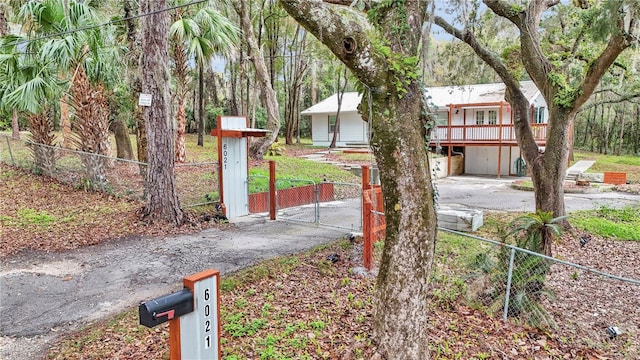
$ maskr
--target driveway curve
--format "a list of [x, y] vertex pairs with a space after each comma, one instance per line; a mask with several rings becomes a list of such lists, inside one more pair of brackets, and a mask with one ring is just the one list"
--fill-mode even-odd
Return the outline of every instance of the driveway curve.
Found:
[[209, 268], [220, 270], [224, 275], [266, 259], [300, 252], [347, 235], [345, 230], [249, 217], [232, 227], [224, 229], [208, 229], [196, 234], [159, 238], [131, 238], [61, 253], [31, 253], [3, 259], [0, 269], [0, 341], [0, 360], [22, 360], [42, 358], [44, 350], [61, 335], [80, 328], [95, 320], [108, 318], [142, 301], [157, 297], [180, 289], [183, 277]]

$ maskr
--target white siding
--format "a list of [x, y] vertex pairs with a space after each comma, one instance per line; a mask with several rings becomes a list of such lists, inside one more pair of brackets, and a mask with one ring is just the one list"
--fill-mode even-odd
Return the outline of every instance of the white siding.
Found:
[[340, 142], [349, 143], [362, 143], [366, 141], [364, 127], [365, 123], [362, 119], [358, 113], [346, 113], [341, 115], [340, 119], [339, 138]]
[[[457, 109], [453, 111], [452, 118], [452, 125], [464, 125], [464, 114], [465, 110], [463, 109]], [[458, 112], [456, 115], [456, 111]]]
[[[360, 144], [364, 143], [368, 143], [368, 132], [367, 123], [363, 121], [360, 115], [356, 112], [350, 112], [346, 113], [341, 113], [340, 126], [336, 146], [346, 146], [350, 144], [356, 143]], [[312, 117], [312, 140], [314, 146], [328, 146], [331, 142], [334, 133], [329, 132], [328, 121], [329, 114], [314, 114]]]
[[312, 140], [314, 145], [321, 145], [323, 144], [316, 144], [320, 142], [325, 142], [329, 141], [328, 134], [328, 114], [314, 114], [311, 119], [312, 131]]

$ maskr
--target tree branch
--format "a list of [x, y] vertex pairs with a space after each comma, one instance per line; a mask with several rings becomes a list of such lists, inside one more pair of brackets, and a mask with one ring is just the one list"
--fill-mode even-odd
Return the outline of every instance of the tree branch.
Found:
[[517, 88], [519, 87], [516, 81], [501, 60], [496, 54], [489, 51], [478, 42], [473, 33], [466, 30], [461, 31], [451, 25], [443, 18], [439, 16], [435, 16], [433, 19], [434, 23], [439, 26], [451, 35], [468, 44], [481, 59], [494, 69], [506, 85], [511, 85]]
[[603, 75], [615, 61], [620, 53], [630, 46], [636, 39], [629, 34], [624, 33], [622, 28], [620, 33], [612, 35], [606, 47], [600, 55], [592, 62], [587, 71], [582, 82], [579, 87], [582, 91], [575, 101], [575, 108], [577, 109], [587, 101], [598, 85]]
[[[352, 6], [354, 2], [353, 0], [323, 0], [325, 3], [338, 5], [347, 6]], [[369, 1], [364, 1], [363, 3], [365, 12], [366, 11], [368, 10], [372, 7], [371, 6]]]
[[[327, 46], [353, 73], [361, 82], [371, 88], [385, 87], [385, 59], [376, 52], [370, 39], [374, 33], [365, 18], [356, 12], [343, 8], [336, 9], [321, 0], [280, 0], [282, 7], [297, 21], [306, 29]], [[344, 14], [345, 10], [349, 14]]]
[[640, 101], [634, 100], [640, 98], [640, 93], [626, 94], [627, 95], [620, 94], [610, 89], [608, 90], [603, 90], [595, 93], [609, 91], [620, 97], [613, 99], [607, 100], [603, 100], [596, 102], [590, 103], [587, 105], [581, 107], [578, 113], [585, 111], [600, 105], [607, 104], [618, 104], [622, 103], [627, 102], [638, 104], [640, 104]]

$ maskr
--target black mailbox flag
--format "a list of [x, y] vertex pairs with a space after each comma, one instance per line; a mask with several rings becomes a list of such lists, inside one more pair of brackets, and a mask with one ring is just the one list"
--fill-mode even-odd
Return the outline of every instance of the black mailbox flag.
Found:
[[140, 304], [139, 309], [139, 316], [140, 324], [150, 328], [168, 321], [193, 311], [193, 295], [190, 289], [186, 288], [180, 291], [160, 297], [156, 299]]

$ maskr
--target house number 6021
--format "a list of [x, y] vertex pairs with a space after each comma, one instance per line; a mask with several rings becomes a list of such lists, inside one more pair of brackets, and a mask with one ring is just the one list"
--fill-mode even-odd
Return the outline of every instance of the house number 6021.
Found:
[[205, 302], [204, 309], [204, 334], [205, 336], [204, 341], [204, 345], [205, 349], [209, 349], [212, 345], [211, 332], [211, 306], [209, 302], [210, 300], [210, 291], [209, 287], [204, 289], [204, 294], [203, 298]]
[[228, 157], [228, 149], [227, 151], [228, 144], [224, 143], [226, 144], [223, 144], [223, 166], [225, 170], [227, 169]]

